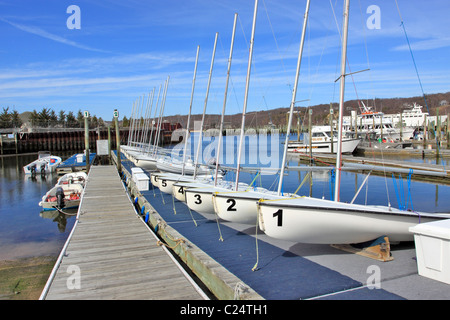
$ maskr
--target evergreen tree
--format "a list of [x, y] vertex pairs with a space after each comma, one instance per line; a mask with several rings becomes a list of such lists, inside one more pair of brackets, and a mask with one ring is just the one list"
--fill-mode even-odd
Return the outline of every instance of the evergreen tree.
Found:
[[58, 123], [64, 127], [66, 119], [66, 115], [64, 110], [62, 110], [59, 112], [58, 119]]
[[129, 127], [129, 121], [127, 117], [125, 116], [124, 115], [122, 122], [122, 126], [125, 127]]
[[29, 117], [29, 121], [30, 121], [32, 126], [35, 127], [35, 126], [39, 126], [39, 114], [36, 110], [35, 108], [31, 113]]
[[43, 127], [48, 127], [50, 123], [50, 110], [44, 107], [39, 114], [39, 125]]
[[78, 125], [80, 128], [84, 127], [84, 116], [81, 110], [79, 109], [77, 114], [77, 118], [76, 119], [78, 123]]
[[104, 128], [106, 127], [104, 121], [100, 116], [98, 120], [98, 125], [100, 128]]
[[55, 126], [58, 122], [58, 118], [55, 111], [53, 110], [51, 110], [49, 116], [49, 126], [54, 127], [55, 127]]
[[15, 110], [14, 110], [11, 115], [11, 123], [12, 127], [20, 127], [23, 123], [20, 117], [18, 112]]
[[72, 111], [69, 111], [69, 112], [66, 117], [67, 127], [70, 128], [74, 128], [78, 127], [78, 122], [74, 115]]
[[3, 107], [3, 111], [0, 115], [0, 128], [6, 128], [10, 127], [11, 123], [11, 116], [9, 112], [9, 107]]
[[98, 119], [95, 115], [92, 117], [90, 117], [90, 127], [93, 128], [97, 128], [98, 124]]

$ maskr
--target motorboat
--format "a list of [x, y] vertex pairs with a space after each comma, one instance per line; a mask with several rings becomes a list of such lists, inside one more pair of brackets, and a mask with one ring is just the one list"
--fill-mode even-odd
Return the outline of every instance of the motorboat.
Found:
[[73, 184], [76, 183], [80, 184], [84, 187], [85, 184], [87, 180], [87, 174], [83, 172], [72, 172], [66, 174], [59, 178], [56, 184], [57, 185]]
[[389, 142], [409, 140], [413, 136], [414, 128], [406, 127], [401, 129], [394, 126], [392, 119], [384, 116], [384, 112], [376, 111], [372, 107], [368, 107], [361, 101], [364, 110], [360, 114], [356, 116], [356, 123], [352, 123], [352, 120], [344, 119], [343, 124], [343, 128], [344, 132], [351, 133], [366, 134], [375, 133], [378, 140], [379, 139], [384, 139]]
[[83, 184], [77, 183], [57, 184], [45, 194], [39, 204], [43, 209], [44, 211], [51, 210], [57, 210], [77, 208], [79, 206], [81, 199], [81, 195], [84, 188]]
[[30, 163], [23, 167], [24, 172], [27, 174], [43, 173], [47, 173], [54, 172], [58, 166], [62, 161], [61, 157], [56, 156], [52, 155], [48, 152], [38, 152], [38, 159]]
[[[311, 147], [312, 153], [336, 153], [338, 148], [337, 146], [338, 142], [338, 136], [336, 131], [332, 131], [330, 126], [313, 126], [311, 130], [311, 138], [306, 134], [304, 141], [288, 141], [288, 152], [301, 153], [310, 153], [310, 145]], [[361, 140], [356, 138], [348, 137], [342, 138], [342, 153], [347, 154], [351, 154], [357, 147]], [[308, 141], [311, 139], [311, 142]]]

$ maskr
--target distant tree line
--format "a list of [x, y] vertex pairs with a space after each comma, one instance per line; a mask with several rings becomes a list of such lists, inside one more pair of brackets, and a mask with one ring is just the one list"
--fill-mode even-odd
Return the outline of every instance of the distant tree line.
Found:
[[3, 110], [0, 116], [0, 128], [10, 128], [19, 127], [22, 125], [22, 121], [20, 118], [19, 114], [15, 109], [11, 112], [9, 112], [9, 107], [5, 108], [3, 108]]
[[[62, 109], [58, 114], [53, 110], [45, 107], [39, 112], [35, 109], [29, 114], [28, 121], [32, 127], [51, 128], [79, 128], [84, 127], [84, 116], [81, 110], [78, 111], [76, 117], [73, 111], [66, 112]], [[0, 114], [0, 128], [17, 128], [23, 125], [23, 121], [20, 117], [20, 115], [16, 110], [10, 111], [8, 107], [3, 107], [3, 110]], [[106, 126], [102, 118], [95, 115], [89, 117], [89, 128], [95, 128], [99, 127], [102, 128], [106, 127]]]

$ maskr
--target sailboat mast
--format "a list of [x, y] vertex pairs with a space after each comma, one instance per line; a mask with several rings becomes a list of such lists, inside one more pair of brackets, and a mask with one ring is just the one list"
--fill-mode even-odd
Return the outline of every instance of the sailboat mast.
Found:
[[186, 160], [186, 155], [189, 136], [189, 131], [191, 114], [195, 84], [196, 78], [197, 69], [198, 61], [200, 46], [197, 46], [197, 50], [193, 77], [191, 95], [190, 102], [189, 111], [186, 128], [185, 133], [185, 142], [183, 154], [182, 175], [184, 175], [185, 164]]
[[132, 137], [133, 129], [133, 119], [135, 106], [135, 102], [133, 102], [131, 114], [130, 121], [128, 137], [128, 141], [127, 145], [130, 146], [131, 146]]
[[257, 13], [258, 4], [258, 0], [255, 0], [254, 13], [253, 19], [252, 32], [250, 42], [250, 48], [249, 52], [248, 65], [246, 81], [245, 95], [242, 116], [242, 120], [240, 137], [240, 141], [237, 162], [236, 180], [235, 187], [236, 192], [238, 189], [239, 178], [242, 149], [244, 134], [245, 120], [245, 116], [247, 105], [248, 97], [248, 93], [250, 78], [251, 67], [253, 52], [254, 39]]
[[[156, 134], [157, 126], [153, 126], [157, 123], [156, 121], [157, 117], [156, 119], [158, 108], [161, 90], [162, 85], [160, 85], [158, 93], [158, 96], [155, 108], [154, 116], [151, 125], [151, 131], [149, 145], [147, 152], [153, 154], [154, 147], [156, 144]], [[153, 140], [153, 145], [150, 145], [152, 138]], [[155, 135], [153, 138], [153, 134], [155, 131]], [[151, 152], [150, 150], [151, 148]]]
[[342, 159], [342, 149], [343, 121], [344, 99], [345, 82], [346, 70], [347, 48], [348, 31], [349, 13], [350, 0], [345, 0], [343, 22], [343, 34], [342, 45], [341, 64], [340, 87], [339, 115], [338, 139], [337, 144], [336, 170], [335, 191], [335, 201], [338, 202], [340, 201], [340, 187]]
[[224, 117], [226, 105], [228, 88], [230, 73], [232, 57], [234, 44], [235, 33], [238, 14], [236, 13], [235, 12], [234, 19], [233, 28], [231, 40], [230, 50], [228, 62], [227, 73], [226, 83], [225, 90], [224, 99], [221, 118], [219, 133], [219, 138], [216, 159], [216, 164], [215, 173], [214, 186], [217, 186], [217, 182], [219, 162], [223, 135], [223, 129]]
[[165, 83], [165, 87], [163, 93], [163, 98], [162, 96], [160, 115], [158, 129], [157, 133], [155, 147], [153, 156], [154, 155], [155, 157], [158, 153], [158, 145], [160, 141], [160, 136], [163, 119], [164, 112], [165, 106], [165, 101], [167, 93], [170, 76], [169, 75]]
[[154, 87], [151, 93], [152, 95], [150, 107], [150, 109], [148, 113], [148, 117], [146, 123], [147, 123], [146, 128], [145, 141], [143, 142], [147, 143], [148, 147], [150, 144], [150, 139], [146, 139], [148, 138], [148, 133], [150, 125], [151, 120], [151, 116], [153, 105], [155, 91], [155, 87]]
[[215, 55], [218, 36], [218, 32], [216, 32], [214, 45], [209, 75], [208, 80], [206, 95], [204, 103], [204, 106], [202, 119], [201, 126], [199, 134], [199, 138], [195, 162], [194, 173], [193, 177], [196, 178], [200, 152], [202, 141], [203, 129], [205, 117], [205, 115], [208, 99], [209, 91], [211, 80], [214, 62]]
[[308, 17], [310, 4], [310, 0], [308, 0], [306, 6], [304, 17], [303, 27], [302, 32], [300, 45], [297, 66], [295, 81], [292, 96], [289, 115], [288, 123], [285, 142], [281, 169], [279, 182], [278, 189], [278, 195], [281, 195], [281, 191], [283, 186], [284, 172], [286, 164], [287, 152], [287, 148], [289, 140], [289, 136], [293, 114], [297, 91], [299, 75], [300, 73], [302, 57], [304, 42], [306, 31]]

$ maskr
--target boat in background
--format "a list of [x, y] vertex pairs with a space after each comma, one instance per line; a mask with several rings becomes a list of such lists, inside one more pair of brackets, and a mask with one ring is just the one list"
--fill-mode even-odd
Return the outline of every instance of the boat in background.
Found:
[[[372, 107], [368, 107], [361, 101], [363, 108], [361, 113], [359, 116], [352, 110], [352, 117], [348, 118], [343, 118], [343, 131], [347, 133], [354, 133], [367, 135], [368, 134], [374, 133], [377, 139], [384, 139], [388, 142], [391, 142], [409, 140], [412, 136], [413, 138], [414, 128], [406, 127], [401, 129], [396, 127], [395, 126], [391, 118], [385, 116], [383, 112], [375, 111]], [[352, 122], [356, 120], [356, 124]]]
[[62, 161], [61, 157], [56, 156], [52, 155], [47, 151], [40, 151], [38, 154], [38, 159], [34, 161], [23, 167], [25, 174], [46, 173], [54, 172], [58, 166]]
[[[311, 145], [312, 153], [336, 153], [338, 148], [337, 146], [338, 140], [338, 136], [336, 131], [331, 132], [331, 126], [314, 126], [311, 130], [311, 134], [312, 138]], [[310, 153], [309, 133], [304, 135], [305, 139], [302, 141], [288, 141], [288, 152], [301, 153]], [[362, 139], [347, 137], [342, 139], [342, 153], [349, 154], [353, 153], [356, 148]]]
[[72, 172], [64, 175], [59, 178], [56, 184], [57, 185], [73, 184], [75, 183], [80, 184], [84, 187], [85, 184], [87, 180], [87, 174], [84, 172]]

